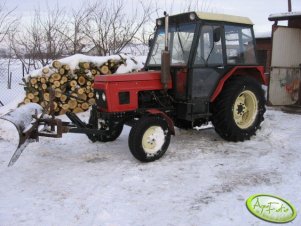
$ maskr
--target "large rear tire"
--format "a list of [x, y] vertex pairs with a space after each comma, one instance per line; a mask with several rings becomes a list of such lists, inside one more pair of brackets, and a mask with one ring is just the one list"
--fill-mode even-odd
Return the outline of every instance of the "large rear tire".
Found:
[[264, 119], [265, 105], [265, 101], [264, 92], [259, 82], [252, 77], [235, 76], [226, 83], [222, 91], [212, 106], [212, 122], [217, 133], [226, 140], [231, 141], [243, 141], [256, 134], [257, 129], [259, 129], [261, 123]]
[[164, 155], [168, 148], [170, 142], [170, 138], [171, 134], [169, 130], [167, 122], [163, 118], [156, 116], [145, 116], [140, 119], [135, 123], [130, 132], [128, 142], [130, 150], [134, 157], [139, 160], [143, 162], [149, 162], [154, 161], [160, 158]]

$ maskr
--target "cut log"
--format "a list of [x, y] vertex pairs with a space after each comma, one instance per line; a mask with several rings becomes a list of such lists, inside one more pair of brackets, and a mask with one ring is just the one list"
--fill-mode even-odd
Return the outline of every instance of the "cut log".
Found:
[[94, 96], [94, 94], [95, 93], [92, 92], [88, 93], [88, 97], [91, 98], [95, 97]]
[[51, 76], [51, 78], [54, 80], [52, 81], [57, 81], [61, 79], [61, 75], [57, 73], [53, 73]]
[[62, 75], [66, 74], [65, 73], [65, 69], [64, 68], [60, 68], [59, 70], [59, 74]]
[[82, 103], [81, 108], [84, 110], [86, 110], [90, 107], [88, 103], [87, 102], [83, 102], [85, 103]]
[[67, 111], [69, 108], [69, 104], [63, 104], [61, 108]]
[[92, 75], [97, 75], [98, 74], [98, 70], [94, 69], [92, 69], [91, 72]]
[[27, 104], [31, 102], [31, 100], [27, 98], [25, 98], [24, 101], [25, 104]]
[[60, 81], [54, 81], [54, 86], [57, 88], [61, 86], [61, 85]]
[[100, 69], [101, 74], [105, 75], [108, 74], [109, 70], [108, 66], [107, 65], [103, 65]]
[[85, 83], [86, 85], [86, 80], [84, 76], [80, 76], [78, 79], [78, 83], [83, 86]]
[[67, 99], [67, 96], [63, 94], [60, 96], [60, 100], [63, 104]]
[[82, 94], [86, 91], [85, 90], [84, 88], [81, 88], [77, 89], [77, 91], [78, 94]]
[[38, 103], [39, 101], [39, 97], [37, 96], [35, 96], [32, 100], [33, 103]]
[[46, 90], [47, 89], [47, 85], [46, 84], [42, 84], [41, 86], [43, 90]]
[[88, 102], [90, 105], [94, 105], [96, 102], [94, 98], [90, 98], [88, 101]]
[[79, 94], [78, 97], [79, 98], [84, 101], [85, 101], [87, 100], [87, 96], [84, 92], [83, 94]]
[[50, 97], [49, 93], [44, 93], [43, 95], [43, 99], [46, 101], [50, 101]]
[[63, 81], [63, 84], [67, 82], [68, 80], [69, 79], [65, 76], [62, 76], [61, 81], [61, 85]]
[[56, 60], [52, 62], [52, 66], [57, 69], [61, 68], [62, 65], [61, 64], [59, 61]]
[[70, 66], [67, 64], [63, 65], [62, 64], [62, 68], [66, 70], [67, 71], [69, 71], [70, 70]]
[[48, 74], [49, 72], [49, 68], [48, 67], [44, 67], [42, 70], [43, 75], [44, 74]]
[[41, 77], [40, 80], [41, 83], [45, 84], [47, 82], [46, 77]]
[[63, 109], [62, 108], [59, 112], [59, 115], [62, 115], [66, 114], [67, 110]]
[[37, 78], [30, 78], [30, 83], [33, 85], [37, 84]]
[[71, 80], [73, 81], [69, 81], [71, 82], [69, 83], [71, 87], [75, 87], [77, 85], [77, 81], [75, 80]]
[[55, 88], [55, 97], [60, 98], [62, 96], [62, 92], [61, 89], [57, 88], [56, 90]]
[[80, 62], [79, 65], [80, 68], [86, 69], [90, 69], [90, 63], [86, 62]]
[[34, 99], [35, 95], [32, 93], [28, 93], [27, 96], [27, 98], [31, 100]]
[[83, 112], [83, 109], [79, 107], [76, 107], [73, 111], [74, 113], [78, 113]]
[[75, 99], [71, 99], [68, 101], [68, 105], [70, 109], [75, 109], [77, 106], [77, 101]]

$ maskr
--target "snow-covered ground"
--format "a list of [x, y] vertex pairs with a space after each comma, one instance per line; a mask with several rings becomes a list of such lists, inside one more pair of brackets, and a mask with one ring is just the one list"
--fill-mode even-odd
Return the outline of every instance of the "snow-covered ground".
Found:
[[[291, 201], [298, 211], [296, 219], [287, 225], [301, 225], [300, 209], [301, 208], [301, 117], [268, 108], [262, 128], [252, 140], [241, 143], [226, 142], [217, 135], [213, 129], [194, 131], [176, 130], [176, 136], [172, 138], [169, 150], [160, 160], [147, 164], [138, 162], [130, 153], [127, 144], [129, 128], [125, 127], [122, 134], [114, 143], [91, 143], [83, 134], [67, 134], [61, 139], [41, 138], [39, 143], [31, 143], [13, 167], [6, 167], [17, 144], [17, 133], [12, 125], [4, 121], [0, 122], [0, 225], [131, 225], [207, 225], [221, 226], [262, 225], [273, 225], [256, 218], [245, 207], [245, 200], [252, 194], [263, 193], [278, 195]], [[84, 113], [80, 116], [87, 121], [88, 114]]]

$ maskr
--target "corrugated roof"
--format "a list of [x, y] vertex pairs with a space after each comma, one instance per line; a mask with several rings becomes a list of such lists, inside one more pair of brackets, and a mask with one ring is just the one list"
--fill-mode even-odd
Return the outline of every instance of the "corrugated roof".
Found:
[[217, 21], [222, 21], [234, 23], [246, 24], [253, 25], [252, 21], [248, 18], [246, 17], [236, 16], [224, 14], [211, 13], [201, 12], [196, 12], [196, 14], [199, 18], [200, 19], [204, 20]]

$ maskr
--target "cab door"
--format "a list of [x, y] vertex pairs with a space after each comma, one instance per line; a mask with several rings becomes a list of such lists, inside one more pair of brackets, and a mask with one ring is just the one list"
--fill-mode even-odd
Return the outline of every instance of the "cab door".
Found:
[[224, 53], [223, 48], [223, 27], [214, 25], [203, 25], [200, 31], [197, 46], [195, 52], [195, 56], [192, 61], [192, 66], [190, 72], [190, 84], [188, 92], [191, 99], [192, 105], [192, 119], [200, 117], [209, 113], [209, 105], [210, 97], [214, 90], [222, 74], [224, 74]]

